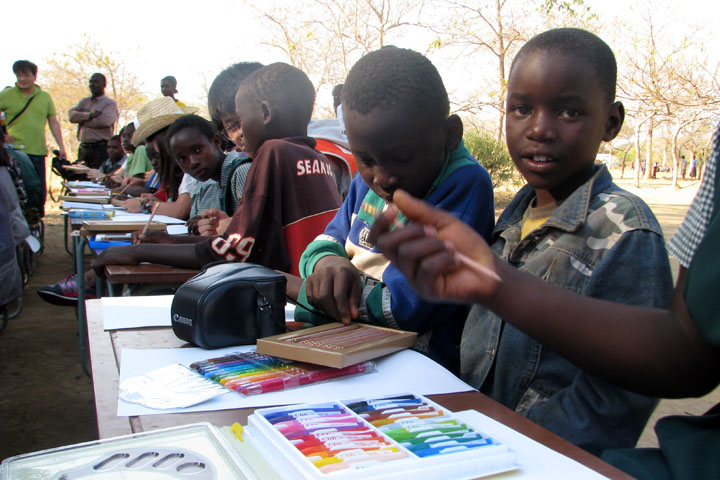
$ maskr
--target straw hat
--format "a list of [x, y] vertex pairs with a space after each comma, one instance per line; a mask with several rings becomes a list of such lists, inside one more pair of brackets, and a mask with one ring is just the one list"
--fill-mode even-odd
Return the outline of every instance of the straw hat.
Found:
[[138, 125], [132, 137], [131, 141], [135, 146], [144, 141], [150, 136], [160, 130], [171, 125], [177, 119], [185, 115], [195, 113], [198, 109], [195, 107], [187, 106], [179, 107], [171, 97], [164, 97], [151, 101], [143, 106], [137, 113]]

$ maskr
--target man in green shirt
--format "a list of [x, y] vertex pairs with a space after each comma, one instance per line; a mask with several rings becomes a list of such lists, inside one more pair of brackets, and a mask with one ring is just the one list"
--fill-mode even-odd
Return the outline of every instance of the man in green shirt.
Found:
[[0, 93], [0, 110], [5, 113], [6, 134], [5, 139], [5, 144], [13, 144], [17, 149], [26, 153], [30, 158], [41, 180], [43, 200], [46, 194], [46, 179], [45, 158], [48, 152], [45, 137], [45, 124], [46, 120], [57, 143], [61, 158], [66, 158], [60, 125], [57, 119], [54, 105], [50, 95], [35, 84], [37, 73], [37, 66], [32, 62], [25, 60], [18, 60], [13, 65], [13, 71], [16, 76], [17, 81], [15, 86], [7, 88]]

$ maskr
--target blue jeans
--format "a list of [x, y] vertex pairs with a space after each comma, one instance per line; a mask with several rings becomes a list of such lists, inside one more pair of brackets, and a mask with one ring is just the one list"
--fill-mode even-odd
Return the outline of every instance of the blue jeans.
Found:
[[46, 178], [46, 168], [45, 166], [46, 156], [34, 155], [27, 154], [32, 162], [35, 169], [41, 182], [43, 203], [43, 207], [41, 213], [44, 217], [44, 202], [46, 198], [47, 191]]

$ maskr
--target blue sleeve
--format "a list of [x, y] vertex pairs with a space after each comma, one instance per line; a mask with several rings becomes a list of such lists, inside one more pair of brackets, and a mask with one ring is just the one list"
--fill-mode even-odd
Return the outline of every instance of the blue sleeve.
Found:
[[[451, 174], [426, 200], [433, 205], [451, 213], [472, 227], [487, 240], [494, 226], [494, 206], [492, 182], [488, 173], [481, 165], [477, 164], [462, 167]], [[391, 264], [385, 271], [382, 279], [384, 286], [388, 291], [383, 294], [384, 303], [387, 304], [387, 297], [389, 293], [392, 316], [400, 328], [419, 332], [425, 332], [449, 317], [460, 307], [456, 304], [445, 304], [431, 303], [421, 299], [397, 268]]]
[[[547, 401], [535, 403], [527, 415], [530, 419], [596, 455], [609, 445], [619, 448], [629, 448], [634, 446], [657, 403], [657, 399], [628, 392], [587, 374], [580, 370], [570, 385], [552, 395]], [[660, 234], [645, 230], [634, 230], [625, 233], [594, 269], [583, 295], [622, 303], [663, 308], [669, 306], [673, 292], [671, 271], [664, 239]]]
[[349, 234], [353, 215], [359, 210], [360, 204], [369, 189], [360, 176], [356, 175], [351, 184], [348, 194], [335, 216], [327, 226], [322, 236], [317, 238], [306, 247], [299, 264], [300, 275], [305, 278], [313, 273], [316, 263], [323, 257], [329, 255], [341, 255], [348, 257], [343, 247]]

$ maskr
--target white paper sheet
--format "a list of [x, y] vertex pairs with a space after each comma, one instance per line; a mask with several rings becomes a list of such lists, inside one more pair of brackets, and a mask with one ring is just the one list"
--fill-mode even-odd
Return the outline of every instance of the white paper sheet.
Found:
[[556, 478], [570, 478], [576, 480], [605, 479], [606, 477], [579, 463], [492, 419], [483, 414], [473, 410], [454, 413], [461, 420], [495, 438], [509, 447], [516, 455], [516, 461], [521, 469], [494, 477], [500, 479], [545, 480]]
[[171, 326], [170, 312], [173, 295], [161, 295], [157, 296], [117, 297], [103, 297], [101, 300], [104, 330], [112, 330], [145, 327]]
[[[245, 397], [238, 394], [224, 395], [185, 409], [156, 410], [118, 400], [117, 416], [129, 416], [201, 411], [208, 411], [325, 401], [332, 399], [342, 399], [360, 396], [377, 396], [412, 392], [425, 395], [467, 391], [473, 389], [440, 365], [421, 354], [410, 349], [376, 359], [376, 372], [283, 391]], [[123, 349], [121, 355], [120, 382], [135, 376], [142, 375], [169, 364], [178, 363], [188, 366], [194, 362], [222, 356], [232, 352], [255, 350], [255, 345], [211, 350], [195, 348], [157, 349], [140, 350], [136, 349]]]
[[[171, 326], [171, 308], [173, 295], [160, 295], [156, 296], [136, 296], [102, 297], [101, 299], [104, 330], [112, 330], [149, 327]], [[285, 322], [294, 320], [295, 305], [287, 304], [285, 308]]]

